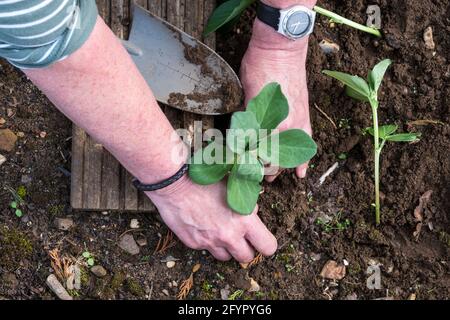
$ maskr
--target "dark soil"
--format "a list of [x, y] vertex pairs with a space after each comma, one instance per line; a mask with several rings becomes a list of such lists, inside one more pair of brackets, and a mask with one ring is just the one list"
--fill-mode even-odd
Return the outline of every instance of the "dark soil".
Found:
[[[200, 262], [201, 268], [194, 276], [194, 285], [188, 297], [195, 299], [220, 299], [220, 289], [228, 289], [231, 293], [248, 288], [247, 276], [255, 279], [261, 287], [260, 293], [244, 292], [240, 299], [256, 298], [261, 299], [372, 299], [390, 297], [407, 300], [413, 293], [417, 299], [448, 299], [450, 295], [449, 253], [450, 249], [450, 121], [450, 68], [449, 55], [450, 7], [445, 0], [382, 0], [375, 2], [381, 5], [385, 37], [379, 40], [343, 26], [329, 27], [326, 19], [321, 18], [311, 41], [308, 69], [314, 137], [320, 149], [312, 162], [307, 179], [299, 180], [288, 170], [272, 185], [266, 185], [260, 203], [262, 217], [279, 240], [279, 249], [276, 255], [244, 270], [235, 262], [219, 263], [205, 253], [188, 250], [180, 243], [163, 253], [153, 253], [159, 239], [167, 230], [155, 215], [71, 212], [69, 205], [70, 123], [20, 73], [3, 62], [0, 68], [0, 116], [7, 121], [2, 127], [24, 133], [13, 152], [4, 155], [9, 159], [0, 168], [0, 299], [55, 298], [45, 285], [45, 278], [52, 272], [48, 251], [57, 247], [62, 255], [80, 257], [83, 251], [89, 251], [109, 273], [102, 279], [83, 271], [82, 289], [71, 293], [79, 299], [97, 298], [136, 299], [174, 299], [183, 280], [188, 278], [194, 265]], [[421, 142], [413, 144], [388, 144], [382, 156], [382, 225], [376, 228], [371, 204], [373, 197], [373, 158], [371, 140], [360, 132], [371, 124], [369, 107], [349, 99], [338, 83], [322, 75], [321, 69], [335, 69], [362, 75], [382, 58], [391, 58], [394, 62], [382, 87], [380, 115], [381, 123], [397, 123], [403, 131], [422, 132]], [[220, 52], [237, 70], [250, 36], [251, 9], [231, 33], [219, 36]], [[135, 237], [144, 236], [148, 242], [137, 256], [129, 257], [117, 245], [118, 237], [128, 229], [132, 218], [140, 221], [140, 230], [133, 233]], [[352, 1], [327, 1], [323, 6], [362, 23], [366, 20], [365, 8], [374, 2], [356, 0]], [[345, 259], [348, 263], [345, 279], [337, 281], [324, 280], [319, 275], [328, 259], [343, 264]], [[26, 189], [24, 216], [18, 219], [9, 207], [13, 197], [5, 185], [17, 190], [23, 185]], [[423, 212], [423, 227], [417, 239], [413, 236], [417, 223], [413, 215], [420, 197], [428, 190], [434, 191]], [[367, 289], [367, 267], [380, 263], [382, 290]], [[325, 38], [340, 44], [341, 49], [337, 54], [324, 55], [317, 44]], [[433, 26], [436, 48], [434, 52], [424, 48], [423, 33], [428, 26]], [[68, 231], [58, 231], [54, 224], [55, 217], [73, 217], [74, 227]], [[336, 161], [340, 167], [319, 187], [317, 181]], [[171, 270], [161, 260], [169, 255], [180, 259]], [[338, 124], [338, 130], [314, 108], [315, 103]], [[318, 218], [332, 220], [327, 226], [317, 224]], [[416, 120], [434, 120], [418, 126]], [[339, 160], [341, 152], [347, 155], [347, 160]]]

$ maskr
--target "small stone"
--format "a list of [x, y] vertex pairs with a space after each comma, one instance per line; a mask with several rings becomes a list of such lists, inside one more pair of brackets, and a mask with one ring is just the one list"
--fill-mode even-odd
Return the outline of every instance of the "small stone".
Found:
[[26, 185], [31, 183], [32, 181], [32, 177], [29, 175], [22, 175], [21, 178], [21, 183]]
[[123, 235], [120, 239], [119, 243], [119, 247], [123, 250], [132, 255], [136, 255], [139, 254], [140, 250], [140, 249], [132, 235], [128, 233], [128, 234]]
[[228, 300], [230, 294], [230, 290], [225, 288], [226, 289], [220, 289], [220, 292], [221, 300]]
[[17, 138], [16, 134], [9, 129], [1, 129], [0, 132], [0, 149], [1, 151], [12, 152], [15, 147], [16, 141], [17, 143]]
[[70, 229], [73, 225], [74, 223], [72, 219], [70, 218], [56, 218], [55, 221], [55, 225], [59, 230], [66, 231]]
[[14, 112], [12, 108], [7, 108], [7, 117], [11, 117], [14, 116]]
[[94, 275], [100, 278], [102, 278], [106, 276], [107, 274], [107, 270], [103, 267], [99, 265], [94, 265], [90, 270]]
[[73, 300], [73, 297], [69, 295], [65, 288], [62, 285], [58, 280], [54, 274], [50, 274], [46, 280], [46, 283], [49, 288], [54, 292], [59, 299], [64, 300]]
[[42, 138], [44, 138], [48, 135], [47, 134], [45, 131], [41, 131], [43, 132], [40, 132], [39, 136]]
[[251, 286], [249, 290], [247, 291], [252, 292], [258, 292], [260, 291], [260, 287], [258, 283], [252, 278], [250, 278], [250, 286]]
[[6, 157], [0, 154], [0, 166], [5, 163], [7, 159], [6, 158]]
[[5, 124], [6, 122], [6, 120], [4, 118], [0, 117], [0, 126]]
[[319, 44], [320, 47], [325, 54], [331, 54], [336, 53], [340, 51], [340, 46], [337, 44], [331, 41], [324, 39]]
[[357, 294], [355, 293], [351, 293], [353, 294], [349, 294], [345, 299], [346, 300], [358, 300]]
[[142, 236], [138, 236], [136, 240], [137, 244], [142, 247], [145, 246], [147, 246], [148, 242], [146, 237], [141, 235]]
[[132, 219], [130, 222], [130, 228], [133, 229], [138, 229], [140, 228], [139, 221], [136, 219]]
[[433, 30], [431, 26], [429, 26], [429, 27], [425, 29], [423, 36], [424, 41], [425, 43], [425, 47], [430, 50], [434, 50], [436, 47], [433, 36]]
[[326, 279], [335, 280], [341, 280], [345, 277], [346, 273], [346, 267], [343, 265], [339, 265], [336, 261], [330, 260], [325, 264], [320, 274], [321, 277]]
[[179, 259], [174, 257], [170, 255], [165, 258], [159, 261], [163, 262], [161, 263], [166, 263], [172, 261], [177, 262], [175, 261], [179, 261]]
[[172, 268], [176, 265], [176, 262], [174, 261], [167, 261], [166, 264], [167, 268], [171, 269]]
[[416, 300], [416, 295], [417, 294], [413, 293], [408, 297], [408, 300]]
[[25, 133], [20, 131], [18, 132], [17, 133], [17, 137], [21, 138], [25, 137]]
[[310, 256], [311, 260], [315, 262], [320, 260], [321, 258], [321, 254], [315, 253], [311, 253]]
[[167, 289], [163, 289], [162, 291], [164, 295], [165, 294], [167, 296], [169, 296], [169, 293]]
[[348, 260], [344, 259], [343, 258], [343, 262], [344, 266], [349, 266], [349, 264]]

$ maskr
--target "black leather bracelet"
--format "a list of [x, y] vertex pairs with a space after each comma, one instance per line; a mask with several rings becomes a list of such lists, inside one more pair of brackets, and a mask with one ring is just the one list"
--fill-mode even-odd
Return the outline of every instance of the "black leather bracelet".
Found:
[[158, 183], [152, 184], [145, 184], [141, 183], [137, 178], [132, 181], [135, 188], [141, 191], [145, 191], [146, 192], [159, 190], [169, 186], [170, 185], [174, 183], [184, 176], [184, 175], [188, 170], [190, 165], [186, 164], [181, 167], [181, 168], [175, 175]]

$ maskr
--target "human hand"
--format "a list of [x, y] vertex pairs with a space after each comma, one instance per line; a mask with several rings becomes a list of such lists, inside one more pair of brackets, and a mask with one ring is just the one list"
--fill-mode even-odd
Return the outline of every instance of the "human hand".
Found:
[[[241, 79], [246, 97], [246, 103], [258, 94], [265, 85], [271, 82], [278, 82], [281, 86], [283, 92], [286, 96], [288, 100], [290, 108], [289, 117], [277, 128], [281, 131], [294, 128], [301, 129], [311, 135], [312, 131], [310, 122], [309, 101], [305, 67], [308, 47], [308, 38], [293, 41], [288, 39], [277, 33], [270, 27], [256, 19], [254, 25], [252, 38], [250, 42], [249, 47], [243, 59], [241, 67]], [[304, 1], [296, 0], [266, 0], [265, 2], [276, 7], [280, 7], [284, 5], [302, 4], [311, 8], [315, 5], [315, 0]], [[308, 167], [307, 163], [296, 168], [297, 177], [304, 178]], [[271, 183], [279, 173], [265, 178]]]
[[255, 249], [266, 256], [273, 255], [277, 248], [277, 241], [257, 215], [258, 207], [250, 216], [242, 216], [233, 212], [226, 203], [226, 184], [222, 182], [213, 185], [205, 186], [195, 184], [186, 176], [185, 176], [172, 185], [161, 190], [147, 193], [158, 209], [161, 216], [168, 226], [184, 244], [191, 248], [199, 250], [207, 250], [218, 260], [226, 261], [234, 257], [238, 262], [247, 263], [254, 259]]

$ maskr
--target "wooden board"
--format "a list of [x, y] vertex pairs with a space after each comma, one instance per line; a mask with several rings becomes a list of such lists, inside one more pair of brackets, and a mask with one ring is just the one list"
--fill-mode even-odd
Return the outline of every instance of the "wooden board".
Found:
[[[113, 156], [81, 129], [74, 124], [73, 129], [72, 160], [71, 204], [74, 209], [85, 210], [99, 210], [144, 211], [142, 212], [155, 211], [155, 207], [145, 195], [134, 188], [131, 183], [132, 177], [118, 162]], [[207, 0], [136, 0], [137, 3], [192, 35], [203, 40], [210, 47], [215, 48], [215, 39], [213, 34], [204, 40], [201, 35], [207, 20], [215, 5], [215, 1]], [[130, 14], [130, 4], [132, 0], [96, 0], [100, 14], [116, 35], [122, 38], [127, 38], [131, 19]], [[161, 106], [174, 128], [188, 128], [192, 133], [194, 121], [202, 120], [206, 129], [213, 126], [213, 117], [201, 116], [181, 112], [166, 106]]]

